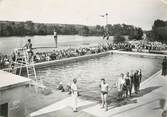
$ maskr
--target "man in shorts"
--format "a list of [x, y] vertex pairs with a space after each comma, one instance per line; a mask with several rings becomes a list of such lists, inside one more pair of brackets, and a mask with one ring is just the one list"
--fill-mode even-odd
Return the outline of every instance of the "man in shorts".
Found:
[[102, 103], [102, 107], [103, 109], [105, 105], [105, 110], [108, 111], [107, 97], [108, 95], [108, 85], [105, 81], [105, 79], [101, 79], [100, 90], [101, 88], [101, 97]]

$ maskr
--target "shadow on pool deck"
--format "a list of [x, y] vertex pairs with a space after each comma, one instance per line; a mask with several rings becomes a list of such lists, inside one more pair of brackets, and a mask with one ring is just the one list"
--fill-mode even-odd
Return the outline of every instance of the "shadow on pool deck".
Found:
[[119, 107], [130, 104], [137, 103], [137, 99], [134, 99], [132, 98], [141, 97], [152, 92], [153, 91], [161, 87], [162, 86], [152, 86], [154, 87], [150, 87], [143, 89], [142, 88], [138, 94], [133, 93], [132, 96], [133, 97], [123, 99], [121, 100], [117, 100], [116, 98], [112, 98], [112, 100], [110, 96], [109, 105], [109, 110], [114, 108]]
[[126, 109], [120, 112], [112, 114], [111, 116], [110, 114], [111, 117], [116, 115], [124, 113], [135, 109], [140, 107], [148, 105], [158, 100], [159, 99], [154, 99], [156, 100], [149, 101], [145, 103], [141, 104], [131, 108]]
[[160, 109], [164, 110], [165, 108], [166, 103], [166, 99], [162, 98], [160, 99], [159, 100], [159, 107], [152, 108], [154, 109], [152, 110], [158, 110]]
[[140, 97], [152, 92], [153, 91], [163, 86], [153, 86], [151, 87], [150, 87], [143, 89], [140, 90], [139, 94], [137, 94], [134, 96], [132, 97]]

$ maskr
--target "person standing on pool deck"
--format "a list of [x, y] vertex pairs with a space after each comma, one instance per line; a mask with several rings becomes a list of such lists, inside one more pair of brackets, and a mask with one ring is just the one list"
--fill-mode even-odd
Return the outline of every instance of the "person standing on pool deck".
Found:
[[129, 72], [128, 71], [125, 78], [126, 90], [126, 97], [128, 97], [128, 92], [131, 97], [131, 92], [130, 94], [131, 90], [131, 86], [130, 82], [131, 84]]
[[140, 86], [142, 79], [142, 70], [140, 68], [139, 73], [139, 88], [140, 90]]
[[130, 96], [131, 96], [134, 85], [134, 75], [133, 70], [131, 70], [130, 77], [130, 82], [131, 80], [130, 87]]
[[138, 94], [140, 81], [139, 75], [139, 71], [137, 69], [134, 75], [134, 85], [135, 93]]
[[123, 86], [125, 82], [124, 78], [124, 74], [122, 73], [121, 73], [119, 78], [118, 79], [117, 83], [118, 95], [118, 99], [122, 99], [123, 95]]
[[102, 107], [103, 109], [105, 104], [105, 110], [108, 111], [107, 97], [108, 95], [108, 85], [105, 81], [105, 79], [101, 79], [100, 90], [101, 88], [101, 99], [102, 103]]
[[162, 63], [162, 74], [164, 77], [167, 73], [167, 60], [166, 56], [165, 56]]
[[77, 100], [78, 94], [77, 81], [76, 79], [73, 79], [73, 82], [71, 86], [71, 91], [73, 106], [72, 104], [73, 108], [73, 112], [77, 112]]

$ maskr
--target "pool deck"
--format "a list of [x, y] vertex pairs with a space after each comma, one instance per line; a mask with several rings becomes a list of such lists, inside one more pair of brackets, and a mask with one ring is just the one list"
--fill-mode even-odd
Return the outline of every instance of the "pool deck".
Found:
[[58, 102], [56, 102], [50, 105], [30, 114], [30, 117], [139, 117], [143, 116], [150, 117], [161, 117], [161, 113], [165, 110], [167, 109], [167, 103], [166, 105], [167, 95], [167, 91], [166, 93], [167, 87], [167, 76], [161, 76], [161, 71], [159, 71], [143, 82], [142, 82], [139, 94], [135, 95], [134, 93], [132, 97], [123, 101], [120, 101], [119, 104], [115, 104], [115, 102], [114, 102], [109, 105], [109, 109], [107, 112], [103, 109], [100, 108], [100, 104], [98, 103], [99, 102], [80, 99], [78, 99], [78, 112], [74, 113], [72, 110], [71, 105], [72, 105], [71, 101], [71, 97], [66, 98]]

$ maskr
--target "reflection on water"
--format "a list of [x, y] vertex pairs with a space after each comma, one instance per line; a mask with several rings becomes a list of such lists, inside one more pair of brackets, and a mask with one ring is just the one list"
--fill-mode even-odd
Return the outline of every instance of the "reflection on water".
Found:
[[[61, 81], [65, 84], [66, 84], [71, 81], [72, 81], [73, 77], [78, 79], [78, 87], [80, 88], [82, 96], [92, 98], [98, 99], [99, 97], [99, 82], [101, 78], [105, 78], [110, 87], [115, 83], [120, 74], [121, 73], [125, 73], [128, 71], [139, 69], [142, 69], [143, 73], [143, 80], [147, 78], [151, 75], [155, 73], [160, 69], [161, 65], [161, 61], [162, 60], [137, 57], [125, 55], [111, 55], [103, 57], [102, 57], [85, 61], [77, 62], [62, 66], [52, 67], [47, 68], [40, 70], [37, 71], [39, 76], [45, 80], [45, 84], [50, 87], [54, 89], [56, 89], [57, 84]], [[110, 92], [114, 92], [114, 89], [111, 89]]]

